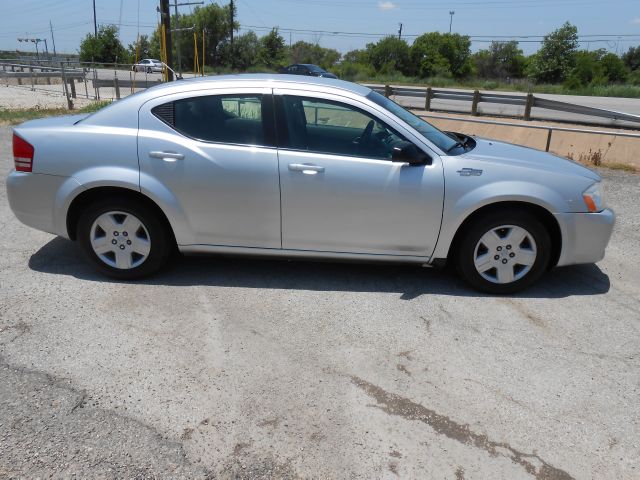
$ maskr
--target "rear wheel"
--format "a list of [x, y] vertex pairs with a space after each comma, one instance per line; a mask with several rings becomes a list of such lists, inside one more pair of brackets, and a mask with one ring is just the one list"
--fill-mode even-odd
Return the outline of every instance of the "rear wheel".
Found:
[[150, 73], [148, 74], [152, 73], [152, 68], [150, 67], [147, 68], [147, 73]]
[[550, 262], [551, 242], [549, 234], [543, 225], [536, 217], [525, 211], [510, 210], [503, 212], [496, 212], [475, 218], [465, 231], [457, 252], [457, 268], [462, 277], [475, 288], [488, 293], [501, 294], [517, 292], [527, 287], [541, 277]]
[[84, 252], [93, 265], [103, 274], [120, 279], [132, 279], [147, 276], [156, 272], [164, 266], [172, 250], [171, 236], [155, 211], [142, 204], [133, 204], [123, 199], [106, 199], [89, 206], [80, 216], [78, 224], [78, 240]]

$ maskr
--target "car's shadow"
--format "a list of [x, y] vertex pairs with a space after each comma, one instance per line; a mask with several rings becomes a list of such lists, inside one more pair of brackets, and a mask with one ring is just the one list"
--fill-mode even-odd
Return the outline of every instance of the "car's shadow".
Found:
[[[130, 282], [143, 284], [177, 286], [206, 285], [210, 286], [325, 291], [381, 292], [400, 294], [402, 299], [410, 300], [422, 295], [434, 294], [458, 296], [484, 296], [469, 287], [449, 269], [444, 270], [409, 266], [379, 264], [315, 262], [300, 260], [293, 261], [217, 256], [199, 256], [195, 257], [179, 257], [173, 261], [171, 266], [155, 276]], [[524, 298], [557, 298], [579, 295], [594, 295], [606, 293], [610, 288], [609, 277], [594, 264], [557, 268], [548, 273], [534, 286], [514, 296]], [[30, 257], [29, 266], [32, 270], [57, 275], [69, 275], [86, 281], [128, 283], [122, 281], [110, 279], [94, 271], [84, 258], [78, 247], [73, 242], [57, 237], [46, 244]]]

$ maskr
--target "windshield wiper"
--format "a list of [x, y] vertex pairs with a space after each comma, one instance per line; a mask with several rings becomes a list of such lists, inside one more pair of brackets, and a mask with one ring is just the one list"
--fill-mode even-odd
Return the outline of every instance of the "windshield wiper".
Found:
[[446, 151], [446, 153], [450, 153], [451, 151], [452, 150], [457, 147], [461, 147], [464, 149], [465, 149], [465, 145], [461, 142], [456, 140], [454, 144], [449, 148]]

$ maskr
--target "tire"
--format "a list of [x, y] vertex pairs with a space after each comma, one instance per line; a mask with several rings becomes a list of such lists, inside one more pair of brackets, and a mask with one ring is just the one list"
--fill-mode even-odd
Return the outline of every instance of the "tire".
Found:
[[155, 211], [145, 205], [121, 198], [108, 198], [91, 204], [81, 213], [77, 226], [77, 238], [81, 248], [92, 265], [101, 273], [113, 278], [126, 280], [140, 278], [154, 274], [164, 266], [174, 249], [173, 236]]
[[497, 211], [474, 218], [464, 231], [456, 253], [456, 265], [459, 274], [475, 289], [492, 294], [508, 294], [523, 290], [539, 279], [546, 270], [551, 257], [551, 241], [549, 233], [541, 222], [533, 215], [526, 211], [510, 209], [501, 212]]
[[149, 74], [153, 73], [152, 68], [150, 67], [147, 68], [147, 73]]

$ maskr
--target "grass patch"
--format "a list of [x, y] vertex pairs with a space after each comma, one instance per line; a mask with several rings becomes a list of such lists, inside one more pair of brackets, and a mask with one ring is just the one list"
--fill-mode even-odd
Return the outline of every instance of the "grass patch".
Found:
[[88, 113], [92, 113], [110, 104], [110, 101], [98, 101], [76, 110], [70, 110], [63, 108], [36, 108], [12, 110], [8, 110], [0, 108], [0, 125], [15, 125], [30, 120], [53, 116]]
[[611, 162], [609, 163], [605, 163], [601, 164], [601, 167], [613, 170], [618, 170], [630, 173], [639, 173], [638, 168], [632, 165], [623, 163], [615, 162]]

